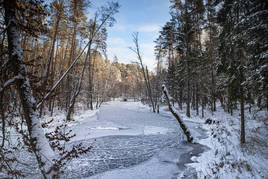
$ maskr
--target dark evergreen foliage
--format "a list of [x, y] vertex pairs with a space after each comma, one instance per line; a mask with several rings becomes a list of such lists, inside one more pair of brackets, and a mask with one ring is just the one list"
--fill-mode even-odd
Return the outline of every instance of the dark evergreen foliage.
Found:
[[157, 43], [156, 49], [163, 52], [162, 55], [167, 58], [167, 62], [166, 85], [173, 99], [178, 102], [180, 107], [185, 102], [187, 106], [187, 116], [190, 116], [190, 104], [197, 114], [199, 114], [199, 104], [201, 104], [202, 110], [202, 116], [204, 116], [203, 110], [206, 106], [210, 107], [212, 114], [216, 109], [216, 101], [220, 102], [223, 108], [232, 114], [233, 109], [240, 107], [241, 119], [241, 142], [245, 143], [245, 136], [244, 115], [245, 105], [249, 105], [249, 111], [252, 105], [257, 104], [260, 109], [264, 108], [268, 109], [268, 83], [267, 79], [268, 73], [268, 19], [267, 17], [268, 13], [267, 2], [259, 0], [217, 0], [195, 1], [187, 0], [183, 1], [177, 0], [170, 0], [171, 4], [170, 10], [171, 18], [161, 30]]

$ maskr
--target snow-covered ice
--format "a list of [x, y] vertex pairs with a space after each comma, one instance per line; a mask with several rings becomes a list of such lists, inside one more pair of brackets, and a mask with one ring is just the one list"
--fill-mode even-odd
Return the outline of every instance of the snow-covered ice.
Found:
[[[77, 159], [72, 160], [65, 168], [63, 178], [130, 178], [176, 178], [185, 168], [185, 163], [191, 162], [191, 155], [186, 155], [186, 153], [196, 150], [196, 156], [206, 148], [199, 144], [192, 144], [186, 143], [176, 120], [166, 113], [160, 114], [156, 114], [151, 112], [148, 107], [143, 105], [139, 102], [126, 102], [114, 101], [104, 104], [96, 116], [84, 120], [78, 119], [79, 123], [72, 127], [77, 136], [73, 140], [72, 144], [82, 141], [83, 145], [89, 145], [93, 146], [90, 152]], [[197, 126], [196, 123], [191, 125]], [[204, 134], [204, 131], [199, 131]], [[79, 115], [75, 117], [79, 118]]]

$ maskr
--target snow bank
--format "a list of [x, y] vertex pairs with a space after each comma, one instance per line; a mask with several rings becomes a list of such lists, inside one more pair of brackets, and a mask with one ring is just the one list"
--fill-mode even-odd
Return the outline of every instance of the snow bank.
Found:
[[[196, 169], [199, 178], [204, 178], [204, 176], [211, 178], [264, 178], [268, 176], [268, 147], [267, 143], [268, 139], [268, 135], [264, 136], [258, 136], [258, 130], [262, 129], [267, 132], [262, 131], [262, 134], [268, 134], [268, 130], [263, 121], [259, 120], [260, 118], [252, 120], [252, 114], [247, 114], [246, 117], [246, 145], [240, 145], [240, 120], [239, 111], [236, 111], [233, 117], [222, 110], [218, 109], [213, 116], [208, 117], [221, 123], [209, 125], [203, 124], [202, 127], [208, 131], [208, 138], [203, 139], [198, 143], [208, 146], [211, 150], [206, 151], [199, 157], [195, 157], [191, 158], [196, 162], [188, 165]], [[260, 141], [258, 143], [254, 140]]]

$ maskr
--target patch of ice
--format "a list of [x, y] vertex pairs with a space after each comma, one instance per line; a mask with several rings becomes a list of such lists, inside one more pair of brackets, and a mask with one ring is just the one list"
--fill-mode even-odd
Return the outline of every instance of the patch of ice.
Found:
[[103, 127], [100, 126], [91, 128], [90, 129], [105, 130], [121, 130], [117, 127]]
[[158, 157], [153, 157], [153, 158], [139, 165], [138, 165], [124, 169], [118, 169], [110, 171], [105, 172], [91, 177], [88, 177], [88, 179], [135, 179], [137, 178], [142, 179], [157, 178], [155, 179], [173, 178], [179, 171], [177, 165], [173, 163], [159, 161]]
[[169, 132], [169, 129], [161, 127], [151, 126], [145, 126], [144, 129], [144, 135], [152, 135], [161, 134], [165, 134]]

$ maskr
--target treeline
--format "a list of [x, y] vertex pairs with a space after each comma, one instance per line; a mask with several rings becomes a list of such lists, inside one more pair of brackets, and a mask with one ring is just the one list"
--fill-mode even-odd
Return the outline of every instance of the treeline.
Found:
[[[16, 11], [18, 15], [18, 21], [20, 37], [20, 42], [22, 50], [23, 62], [26, 66], [28, 75], [35, 99], [42, 104], [38, 104], [40, 116], [49, 111], [52, 115], [55, 108], [66, 111], [68, 120], [70, 119], [77, 101], [82, 102], [87, 105], [89, 109], [98, 108], [102, 102], [124, 95], [129, 96], [136, 96], [141, 90], [140, 69], [138, 65], [134, 64], [119, 64], [116, 56], [112, 61], [107, 57], [106, 52], [107, 28], [111, 27], [115, 22], [114, 15], [117, 11], [119, 7], [117, 3], [109, 3], [94, 12], [88, 13], [91, 5], [89, 1], [79, 0], [56, 0], [47, 5], [45, 1], [16, 1]], [[13, 105], [18, 103], [15, 90], [12, 85], [5, 85], [5, 88], [0, 92], [3, 94], [1, 102], [6, 101], [7, 105], [1, 105], [3, 113], [8, 108], [16, 108], [20, 105]], [[3, 68], [8, 62], [8, 43], [4, 16], [1, 19], [1, 64]], [[14, 75], [7, 70], [1, 70], [1, 82], [2, 86]], [[4, 15], [4, 8], [1, 5], [1, 10]], [[51, 88], [60, 81], [56, 88]]]
[[[241, 115], [241, 142], [245, 143], [245, 137], [244, 116], [245, 106], [250, 111], [252, 106], [256, 106], [260, 109], [268, 109], [268, 35], [268, 2], [259, 0], [229, 0], [225, 1], [221, 0], [187, 0], [183, 1], [179, 0], [170, 0], [171, 5], [170, 10], [171, 19], [167, 22], [161, 30], [159, 36], [156, 41], [155, 51], [158, 64], [157, 71], [157, 76], [164, 76], [163, 83], [164, 81], [173, 99], [173, 103], [177, 103], [180, 108], [186, 103], [186, 115], [190, 117], [190, 111], [195, 110], [196, 114], [204, 116], [204, 109], [208, 106], [212, 112], [217, 111], [216, 102], [220, 102], [222, 107], [228, 112], [232, 114], [233, 110], [239, 108]], [[165, 71], [165, 65], [167, 65], [167, 71]]]
[[[122, 96], [138, 98], [144, 94], [142, 86], [144, 82], [141, 78], [141, 68], [136, 64], [125, 64], [119, 63], [117, 58], [110, 60], [106, 54], [107, 29], [113, 26], [115, 22], [114, 15], [118, 12], [119, 4], [115, 2], [110, 2], [97, 9], [92, 9], [90, 1], [82, 0], [55, 0], [51, 1], [35, 0], [0, 0], [0, 50], [0, 116], [1, 120], [0, 149], [0, 177], [26, 177], [32, 173], [24, 172], [32, 165], [38, 166], [40, 174], [44, 178], [52, 178], [57, 176], [62, 172], [62, 167], [71, 159], [89, 151], [91, 147], [80, 144], [73, 145], [70, 149], [65, 147], [65, 143], [70, 141], [74, 134], [66, 129], [66, 124], [72, 120], [72, 116], [80, 103], [92, 110], [100, 107], [103, 102]], [[66, 114], [66, 118], [62, 120], [62, 126], [53, 126], [56, 130], [45, 134], [42, 128], [45, 128], [54, 121], [45, 122], [40, 120], [43, 115], [52, 115], [56, 109]], [[28, 152], [35, 157], [36, 163], [29, 165], [32, 161], [21, 162], [20, 152]]]

